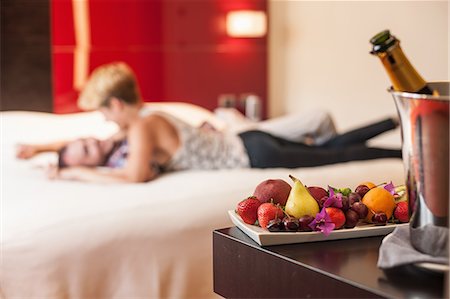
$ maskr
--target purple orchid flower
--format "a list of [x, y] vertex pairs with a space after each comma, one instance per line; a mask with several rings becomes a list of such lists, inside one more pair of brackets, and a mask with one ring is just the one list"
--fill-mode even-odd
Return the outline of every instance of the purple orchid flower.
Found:
[[334, 189], [330, 186], [328, 186], [329, 192], [329, 196], [325, 202], [324, 201], [323, 207], [331, 207], [342, 208], [342, 194], [340, 193], [334, 193]]
[[317, 213], [315, 218], [309, 225], [310, 228], [314, 231], [320, 231], [326, 236], [328, 236], [335, 227], [335, 225], [331, 220], [328, 214], [327, 213], [325, 208], [324, 208], [318, 213]]
[[384, 186], [384, 189], [391, 193], [393, 195], [395, 195], [396, 191], [395, 193], [395, 187], [393, 183], [392, 184], [392, 180], [390, 183]]

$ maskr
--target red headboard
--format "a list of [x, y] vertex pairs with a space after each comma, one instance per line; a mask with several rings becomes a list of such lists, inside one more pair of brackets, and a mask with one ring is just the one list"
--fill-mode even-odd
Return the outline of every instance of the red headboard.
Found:
[[77, 111], [76, 100], [80, 87], [90, 72], [97, 66], [114, 61], [125, 61], [134, 69], [138, 77], [144, 99], [148, 101], [181, 101], [193, 103], [213, 110], [216, 106], [219, 94], [236, 94], [255, 93], [261, 98], [264, 116], [266, 112], [267, 84], [267, 38], [232, 38], [227, 36], [225, 29], [225, 18], [228, 11], [242, 9], [253, 9], [267, 12], [267, 0], [117, 0], [110, 1], [98, 0], [81, 1], [66, 0], [52, 0], [51, 16], [52, 20], [52, 46], [54, 110], [57, 114]]

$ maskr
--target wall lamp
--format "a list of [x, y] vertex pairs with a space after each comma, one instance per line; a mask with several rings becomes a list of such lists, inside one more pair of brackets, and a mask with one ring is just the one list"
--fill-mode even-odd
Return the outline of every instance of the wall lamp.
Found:
[[265, 12], [261, 11], [245, 10], [229, 11], [226, 16], [226, 29], [228, 36], [232, 37], [241, 38], [251, 38], [262, 37], [266, 35], [267, 29], [267, 21]]

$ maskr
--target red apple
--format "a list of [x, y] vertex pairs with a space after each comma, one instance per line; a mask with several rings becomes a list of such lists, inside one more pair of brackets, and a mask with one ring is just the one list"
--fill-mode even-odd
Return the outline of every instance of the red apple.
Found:
[[283, 206], [285, 205], [292, 187], [285, 181], [281, 179], [269, 179], [260, 183], [255, 189], [253, 195], [262, 203], [269, 202], [273, 199], [273, 203]]
[[323, 197], [328, 197], [328, 193], [324, 188], [316, 186], [309, 186], [307, 188], [309, 192], [314, 198], [315, 199], [319, 202]]

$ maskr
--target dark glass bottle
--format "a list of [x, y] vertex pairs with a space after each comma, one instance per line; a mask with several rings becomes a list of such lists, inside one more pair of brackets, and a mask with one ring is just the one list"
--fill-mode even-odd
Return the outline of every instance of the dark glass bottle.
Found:
[[370, 53], [379, 57], [391, 81], [394, 90], [415, 93], [432, 95], [433, 91], [427, 84], [427, 83], [419, 73], [415, 69], [405, 55], [400, 46], [400, 41], [395, 36], [391, 35], [390, 30], [385, 30], [375, 35], [370, 41], [373, 46], [372, 50]]

